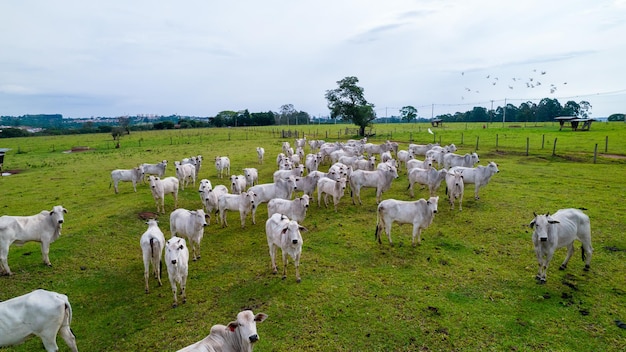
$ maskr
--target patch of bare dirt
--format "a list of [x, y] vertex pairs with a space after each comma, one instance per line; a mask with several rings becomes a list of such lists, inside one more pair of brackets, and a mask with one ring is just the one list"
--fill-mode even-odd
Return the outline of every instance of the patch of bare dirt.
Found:
[[626, 155], [612, 154], [599, 154], [600, 156], [612, 159], [626, 159]]
[[153, 212], [140, 212], [139, 214], [138, 212], [138, 217], [143, 220], [153, 219], [157, 219], [159, 215]]

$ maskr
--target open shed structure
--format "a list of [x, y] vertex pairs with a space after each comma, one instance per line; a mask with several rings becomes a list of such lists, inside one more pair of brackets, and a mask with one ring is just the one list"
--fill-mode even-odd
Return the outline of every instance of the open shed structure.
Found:
[[580, 118], [573, 116], [561, 116], [554, 119], [559, 122], [561, 131], [566, 122], [569, 122], [573, 131], [588, 131], [590, 128], [592, 122], [596, 120], [588, 118]]
[[432, 119], [431, 121], [431, 125], [434, 127], [439, 127], [440, 125], [443, 126], [443, 120], [441, 119]]

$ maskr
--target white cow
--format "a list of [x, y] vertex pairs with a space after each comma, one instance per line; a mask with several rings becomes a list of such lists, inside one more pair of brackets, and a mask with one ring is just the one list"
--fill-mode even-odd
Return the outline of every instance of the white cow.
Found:
[[154, 219], [150, 219], [146, 221], [148, 228], [142, 235], [140, 239], [140, 246], [142, 250], [144, 267], [145, 292], [149, 294], [149, 283], [150, 265], [152, 265], [153, 273], [158, 282], [159, 286], [162, 286], [161, 275], [161, 260], [163, 251], [165, 244], [165, 240], [163, 232], [160, 229], [156, 220]]
[[275, 213], [266, 221], [266, 232], [273, 273], [277, 274], [277, 268], [275, 260], [277, 249], [281, 247], [283, 263], [283, 275], [282, 279], [286, 279], [286, 270], [288, 262], [288, 255], [292, 257], [294, 261], [296, 274], [296, 282], [301, 282], [299, 270], [299, 266], [303, 242], [300, 231], [306, 231], [306, 228], [300, 226], [296, 220], [291, 220], [283, 214]]
[[134, 191], [137, 192], [136, 187], [137, 183], [143, 180], [144, 176], [144, 172], [142, 167], [138, 167], [131, 169], [116, 169], [111, 172], [111, 180], [109, 188], [111, 188], [111, 184], [113, 184], [116, 195], [118, 192], [118, 186], [119, 182], [123, 181], [132, 183]]
[[195, 178], [197, 178], [201, 167], [202, 158], [201, 154], [197, 156], [193, 156], [189, 158], [182, 159], [181, 164], [189, 164], [194, 166], [194, 174]]
[[257, 153], [258, 161], [259, 164], [263, 164], [264, 157], [265, 151], [266, 150], [262, 147], [257, 147], [256, 149]]
[[406, 164], [407, 172], [414, 168], [419, 168], [426, 169], [432, 167], [433, 165], [434, 160], [430, 157], [426, 157], [424, 161], [418, 160], [419, 159], [414, 159], [408, 160]]
[[368, 156], [372, 156], [375, 154], [379, 154], [379, 155], [386, 151], [388, 151], [392, 149], [391, 145], [388, 140], [387, 142], [377, 145], [378, 144], [367, 143], [364, 145], [364, 149]]
[[360, 159], [355, 161], [353, 165], [353, 170], [360, 170], [371, 171], [375, 170], [376, 166], [376, 160], [374, 156], [372, 156], [366, 159]]
[[75, 337], [71, 330], [70, 326], [72, 319], [72, 308], [66, 295], [55, 292], [38, 289], [27, 294], [0, 302], [0, 347], [17, 345], [22, 343], [31, 336], [35, 335], [41, 338], [46, 351], [55, 352], [59, 350], [56, 340], [58, 332], [70, 349], [74, 352], [78, 351]]
[[292, 200], [278, 199], [278, 198], [270, 200], [268, 203], [268, 217], [270, 217], [274, 214], [278, 213], [286, 216], [289, 218], [298, 222], [303, 222], [305, 218], [307, 210], [308, 209], [310, 200], [308, 195], [304, 194], [303, 196]]
[[391, 165], [383, 169], [378, 169], [374, 171], [356, 170], [352, 172], [350, 179], [350, 185], [353, 204], [356, 204], [356, 199], [362, 204], [360, 193], [361, 188], [366, 187], [376, 188], [376, 202], [379, 203], [382, 197], [382, 193], [388, 190], [391, 186], [393, 179], [398, 178], [397, 169]]
[[232, 175], [231, 177], [230, 175], [231, 189], [231, 193], [234, 194], [240, 194], [244, 192], [245, 192], [247, 183], [246, 179], [244, 175]]
[[429, 226], [432, 222], [437, 211], [439, 197], [431, 197], [427, 200], [422, 198], [416, 201], [404, 201], [392, 199], [383, 200], [378, 206], [377, 213], [377, 224], [375, 234], [375, 238], [382, 244], [381, 237], [383, 228], [388, 237], [390, 245], [394, 245], [391, 238], [391, 228], [393, 223], [404, 224], [413, 224], [412, 239], [412, 245], [416, 246], [415, 239], [417, 235], [417, 245], [421, 244], [421, 231]]
[[149, 182], [152, 195], [155, 201], [157, 209], [157, 212], [165, 213], [164, 204], [164, 199], [166, 194], [172, 194], [174, 201], [174, 209], [177, 208], [177, 202], [179, 187], [179, 180], [175, 177], [167, 177], [163, 179], [150, 175]]
[[321, 161], [321, 156], [318, 154], [307, 154], [305, 158], [305, 167], [307, 171], [307, 173], [311, 173], [313, 171], [317, 171], [319, 167], [319, 165]]
[[218, 324], [211, 327], [210, 334], [202, 340], [177, 351], [178, 352], [217, 352], [221, 351], [226, 352], [252, 352], [253, 346], [259, 339], [256, 328], [256, 323], [264, 321], [268, 316], [262, 312], [255, 315], [249, 310], [245, 310], [237, 314], [237, 320], [231, 322], [226, 326]]
[[192, 180], [195, 187], [196, 179], [196, 170], [194, 164], [182, 164], [178, 161], [175, 161], [176, 178], [178, 178], [180, 186], [184, 190], [186, 185]]
[[258, 170], [255, 168], [244, 168], [243, 170], [245, 179], [246, 181], [246, 186], [249, 187], [253, 186], [258, 183]]
[[444, 168], [450, 168], [456, 166], [467, 167], [471, 168], [477, 163], [479, 163], [479, 158], [477, 153], [473, 152], [474, 153], [467, 153], [464, 155], [460, 155], [453, 153], [448, 153], [444, 154], [443, 158], [443, 162]]
[[446, 173], [445, 177], [446, 183], [446, 193], [448, 196], [451, 209], [454, 209], [454, 205], [455, 199], [459, 198], [459, 210], [462, 211], [462, 202], [464, 191], [464, 184], [462, 172], [463, 171], [457, 170], [450, 173]]
[[217, 170], [219, 178], [223, 178], [223, 174], [225, 170], [226, 172], [226, 176], [230, 178], [230, 160], [229, 158], [225, 156], [221, 157], [220, 156], [216, 156], [215, 161], [215, 166]]
[[535, 218], [530, 222], [530, 227], [534, 229], [532, 238], [539, 268], [536, 277], [539, 283], [546, 283], [546, 271], [556, 249], [563, 247], [567, 247], [568, 251], [565, 259], [559, 270], [564, 270], [567, 266], [568, 262], [574, 251], [574, 240], [578, 239], [582, 244], [582, 260], [585, 261], [585, 271], [589, 271], [593, 249], [591, 243], [591, 238], [590, 221], [588, 216], [579, 209], [562, 209], [551, 215], [548, 213], [541, 215], [534, 214]]
[[444, 155], [448, 153], [447, 149], [435, 148], [430, 150], [426, 153], [426, 157], [433, 159], [433, 161], [437, 163], [438, 167], [443, 167], [443, 165]]
[[228, 190], [226, 186], [222, 185], [217, 185], [215, 188], [207, 189], [206, 188], [200, 192], [206, 212], [207, 217], [207, 224], [211, 224], [210, 223], [211, 214], [217, 214], [219, 210], [219, 197], [224, 194], [228, 194]]
[[174, 308], [178, 306], [177, 290], [177, 285], [180, 286], [180, 292], [183, 303], [186, 303], [186, 282], [188, 275], [188, 268], [189, 252], [184, 238], [173, 236], [168, 240], [166, 241], [165, 252], [165, 258], [168, 275], [173, 294], [173, 306]]
[[[245, 226], [245, 220], [248, 214], [255, 210], [257, 205], [257, 197], [255, 193], [249, 190], [250, 191], [245, 191], [240, 194], [224, 194], [219, 197], [218, 204], [219, 211], [222, 227], [228, 226], [226, 218], [226, 211], [230, 210], [235, 211], [239, 211], [240, 215], [241, 225], [243, 229]], [[256, 224], [254, 217], [252, 218], [253, 224]]]
[[167, 160], [162, 160], [162, 161], [156, 164], [149, 164], [147, 163], [141, 164], [144, 174], [144, 176], [149, 175], [154, 175], [161, 178], [165, 175], [165, 173], [167, 165]]
[[398, 165], [401, 166], [403, 163], [408, 171], [407, 165], [406, 167], [408, 161], [414, 159], [414, 155], [412, 151], [410, 149], [409, 151], [405, 150], [399, 150], [397, 154]]
[[191, 210], [180, 208], [173, 211], [170, 215], [170, 230], [172, 238], [178, 234], [188, 239], [193, 253], [193, 259], [194, 261], [200, 258], [200, 246], [204, 233], [204, 227], [207, 226], [207, 216], [203, 209]]
[[319, 208], [321, 205], [321, 198], [323, 193], [325, 206], [326, 208], [328, 205], [328, 195], [332, 195], [334, 204], [335, 212], [337, 212], [337, 206], [339, 203], [345, 192], [347, 180], [343, 177], [336, 180], [326, 177], [321, 177], [318, 181], [317, 187], [318, 199], [317, 198]]
[[475, 184], [475, 199], [478, 200], [479, 198], [479, 190], [483, 187], [489, 183], [491, 177], [495, 174], [499, 172], [498, 167], [496, 163], [492, 161], [488, 165], [484, 166], [482, 165], [475, 168], [455, 167], [451, 168], [448, 172], [454, 172], [454, 170], [460, 170], [463, 172], [464, 180], [464, 185], [471, 184]]
[[13, 216], [5, 215], [0, 217], [0, 275], [12, 275], [8, 263], [8, 256], [10, 244], [22, 245], [27, 242], [40, 242], [43, 260], [46, 265], [51, 266], [49, 258], [49, 252], [50, 244], [59, 238], [64, 220], [64, 214], [68, 212], [63, 206], [58, 205], [53, 207], [51, 211], [43, 211], [38, 214], [30, 216]]
[[252, 211], [252, 215], [253, 221], [255, 221], [256, 211], [261, 203], [266, 203], [275, 198], [287, 199], [291, 199], [293, 193], [297, 188], [296, 182], [294, 177], [290, 177], [287, 179], [280, 179], [273, 183], [259, 184], [249, 188], [257, 197], [257, 206]]
[[304, 175], [304, 165], [298, 165], [298, 167], [296, 167], [290, 170], [278, 170], [273, 173], [273, 181], [275, 182], [279, 179], [286, 179], [290, 177], [290, 176], [301, 177]]
[[291, 149], [290, 143], [288, 142], [282, 142], [282, 153], [286, 154], [284, 155], [289, 155], [289, 149]]
[[317, 186], [317, 183], [324, 174], [318, 171], [314, 171], [303, 177], [299, 177], [295, 178], [296, 188], [298, 191], [302, 191], [304, 195], [312, 196]]
[[445, 177], [448, 172], [446, 169], [437, 170], [432, 167], [426, 169], [418, 168], [414, 168], [410, 169], [408, 175], [410, 195], [413, 199], [414, 195], [414, 190], [413, 188], [415, 183], [428, 186], [430, 197], [435, 196], [441, 184]]
[[206, 179], [202, 179], [199, 183], [199, 192], [201, 192], [206, 189], [212, 189], [212, 184], [210, 180]]
[[426, 152], [430, 150], [434, 147], [440, 145], [438, 144], [431, 144], [433, 143], [425, 145], [415, 144], [409, 144], [408, 149], [412, 151], [414, 155], [426, 155]]

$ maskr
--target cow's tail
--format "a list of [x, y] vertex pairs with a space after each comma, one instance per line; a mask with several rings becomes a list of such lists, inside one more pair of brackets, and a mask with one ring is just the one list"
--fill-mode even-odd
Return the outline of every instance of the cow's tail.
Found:
[[446, 184], [445, 194], [448, 195], [448, 187]]
[[153, 259], [154, 257], [154, 239], [152, 236], [150, 239], [151, 256]]
[[586, 253], [584, 247], [585, 246], [581, 246], [581, 251], [582, 261], [585, 262], [586, 260]]
[[377, 209], [377, 219], [375, 233], [375, 241], [378, 240], [380, 244], [380, 241], [381, 243], [380, 237], [382, 229], [381, 218], [381, 214], [380, 216], [381, 211], [381, 207], [379, 206]]

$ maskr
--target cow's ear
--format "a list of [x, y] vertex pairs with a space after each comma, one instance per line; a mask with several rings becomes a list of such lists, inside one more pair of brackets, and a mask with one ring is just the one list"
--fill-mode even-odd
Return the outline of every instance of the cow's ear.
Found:
[[534, 220], [530, 222], [529, 226], [530, 228], [534, 228], [535, 224], [535, 219], [532, 219]]
[[268, 315], [264, 313], [259, 313], [255, 315], [254, 321], [258, 322], [262, 322], [268, 318]]
[[548, 222], [548, 223], [552, 224], [561, 223], [558, 221], [553, 219], [549, 219]]
[[281, 232], [282, 235], [286, 234], [286, 233], [288, 229], [288, 227], [286, 227], [282, 229]]
[[69, 213], [68, 212], [66, 208], [63, 208], [63, 212], [65, 213]]
[[206, 219], [210, 219], [210, 215], [209, 214], [205, 214], [204, 217]]
[[301, 226], [299, 226], [299, 230], [302, 231], [306, 232], [309, 230], [305, 227]]
[[227, 327], [231, 332], [234, 332], [235, 330], [239, 325], [236, 321], [233, 321], [229, 323]]

